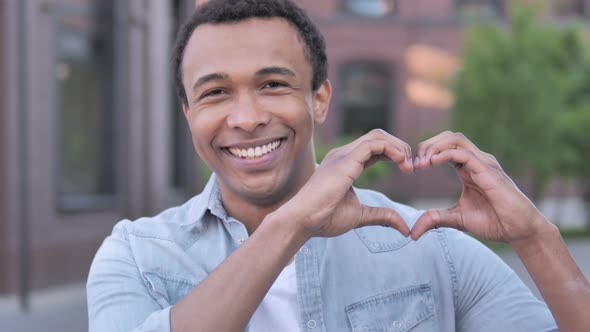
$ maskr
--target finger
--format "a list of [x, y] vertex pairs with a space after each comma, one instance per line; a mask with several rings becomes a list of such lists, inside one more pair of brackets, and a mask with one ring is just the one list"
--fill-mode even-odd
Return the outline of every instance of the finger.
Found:
[[382, 226], [389, 227], [393, 228], [397, 230], [406, 237], [410, 235], [410, 230], [408, 225], [402, 217], [394, 210], [390, 208], [378, 207], [371, 207], [364, 205], [362, 207], [362, 212], [358, 227], [371, 226]]
[[[365, 169], [370, 167], [378, 162], [385, 162], [392, 163], [393, 161], [387, 157], [383, 155], [378, 155], [376, 156], [372, 156], [365, 164]], [[413, 169], [413, 164], [411, 160], [411, 158], [405, 158], [407, 159], [402, 162], [407, 164], [404, 169]]]
[[349, 144], [346, 150], [349, 152], [353, 150], [365, 140], [382, 140], [389, 141], [401, 150], [406, 154], [407, 158], [411, 160], [412, 154], [410, 145], [396, 137], [392, 135], [386, 131], [381, 129], [374, 129]]
[[407, 159], [411, 161], [412, 159], [412, 150], [410, 146], [410, 145], [405, 142], [398, 139], [399, 143], [403, 148], [406, 153]]
[[344, 146], [343, 149], [348, 153], [349, 153], [355, 149], [366, 140], [386, 140], [388, 134], [383, 130], [378, 129], [374, 129], [361, 136], [355, 140]]
[[487, 165], [478, 158], [476, 154], [471, 151], [463, 149], [449, 149], [441, 152], [432, 156], [429, 161], [430, 165], [434, 166], [449, 162], [453, 164], [457, 168], [461, 168], [471, 173], [475, 173], [476, 174], [487, 170]]
[[382, 140], [365, 140], [356, 146], [356, 148], [349, 153], [349, 157], [353, 160], [361, 164], [365, 168], [367, 163], [374, 157], [379, 157], [384, 156], [397, 163], [398, 163], [400, 169], [405, 172], [410, 172], [413, 170], [413, 166], [411, 162], [407, 157], [406, 152], [393, 142]]
[[463, 221], [460, 213], [454, 208], [449, 209], [430, 209], [421, 215], [412, 228], [410, 235], [413, 240], [417, 240], [426, 232], [434, 228], [443, 227], [449, 227], [461, 230], [464, 230]]
[[448, 149], [456, 149], [461, 148], [476, 152], [480, 152], [476, 146], [461, 133], [455, 133], [448, 131], [446, 131], [419, 144], [416, 155], [415, 166], [418, 168], [424, 168], [430, 166], [429, 161], [432, 156]]
[[425, 156], [427, 150], [433, 146], [436, 142], [449, 135], [450, 133], [449, 131], [445, 131], [418, 144], [417, 146], [416, 153], [416, 157], [414, 162], [416, 165], [420, 165], [420, 162], [423, 156]]

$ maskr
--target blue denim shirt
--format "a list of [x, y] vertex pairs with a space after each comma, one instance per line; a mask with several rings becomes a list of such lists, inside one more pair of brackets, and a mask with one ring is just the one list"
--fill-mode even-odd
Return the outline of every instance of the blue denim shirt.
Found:
[[[427, 232], [419, 241], [413, 241], [392, 229], [381, 227], [364, 227], [334, 238], [312, 238], [296, 254], [297, 288], [301, 331], [504, 331], [557, 331], [556, 324], [545, 304], [537, 300], [509, 267], [491, 251], [474, 239], [458, 231], [441, 228]], [[99, 250], [92, 264], [87, 285], [90, 332], [157, 331], [170, 331], [170, 308], [185, 296], [249, 237], [244, 225], [228, 215], [222, 206], [220, 192], [213, 175], [202, 193], [181, 206], [170, 209], [154, 217], [119, 222]], [[398, 211], [411, 226], [422, 212], [394, 202], [374, 191], [356, 190], [360, 200], [367, 205], [391, 207]]]

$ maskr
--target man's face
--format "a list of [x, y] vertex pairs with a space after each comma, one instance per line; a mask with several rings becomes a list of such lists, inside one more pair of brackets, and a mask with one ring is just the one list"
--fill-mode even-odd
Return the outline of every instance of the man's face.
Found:
[[298, 38], [296, 30], [284, 19], [275, 18], [271, 19], [250, 19], [236, 23], [199, 26], [193, 33], [186, 48], [182, 65], [183, 83], [189, 103], [184, 109], [192, 134], [193, 143], [200, 157], [217, 175], [224, 199], [239, 199], [261, 204], [271, 204], [282, 201], [294, 194], [308, 179], [315, 167], [312, 139], [314, 124], [324, 121], [331, 91], [328, 81], [314, 93], [311, 88], [312, 68], [305, 56], [302, 43]]

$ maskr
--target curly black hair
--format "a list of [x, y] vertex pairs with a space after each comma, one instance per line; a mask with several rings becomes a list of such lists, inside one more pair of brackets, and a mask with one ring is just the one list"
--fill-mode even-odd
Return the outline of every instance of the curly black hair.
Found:
[[188, 105], [188, 100], [182, 82], [182, 75], [181, 66], [186, 46], [193, 32], [199, 25], [208, 23], [213, 24], [218, 24], [242, 21], [251, 18], [271, 18], [276, 17], [285, 19], [297, 30], [299, 37], [304, 43], [304, 52], [313, 69], [312, 90], [316, 91], [327, 78], [328, 65], [324, 38], [305, 11], [290, 0], [211, 0], [198, 8], [182, 26], [178, 32], [174, 47], [172, 60], [175, 72], [175, 79], [177, 94], [183, 104]]

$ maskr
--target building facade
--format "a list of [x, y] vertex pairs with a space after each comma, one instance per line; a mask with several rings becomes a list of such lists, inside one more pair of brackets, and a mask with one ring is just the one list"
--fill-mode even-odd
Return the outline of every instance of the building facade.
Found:
[[0, 152], [0, 293], [15, 293], [85, 279], [93, 255], [116, 221], [151, 214], [180, 203], [200, 188], [198, 174], [189, 171], [197, 162], [187, 137], [187, 127], [179, 126], [180, 108], [175, 109], [169, 62], [175, 24], [192, 10], [195, 1], [109, 1], [76, 0], [22, 1], [0, 1], [2, 30], [0, 48], [1, 65]]
[[[2, 0], [0, 4], [0, 212], [0, 294], [21, 293], [24, 297], [31, 290], [85, 279], [93, 254], [118, 220], [156, 214], [165, 208], [179, 204], [200, 191], [207, 173], [194, 153], [186, 124], [175, 97], [171, 79], [170, 54], [176, 27], [194, 8], [195, 0], [128, 0]], [[498, 0], [299, 0], [300, 4], [310, 12], [326, 37], [330, 65], [329, 76], [335, 90], [327, 122], [317, 130], [318, 144], [332, 144], [341, 136], [353, 137], [379, 126], [413, 144], [448, 127], [448, 111], [453, 99], [447, 87], [460, 62], [465, 17], [503, 21], [506, 3]], [[457, 192], [458, 184], [450, 172], [439, 169], [417, 179], [396, 174], [384, 189], [393, 197], [406, 200], [416, 197], [440, 197]], [[555, 1], [564, 15], [584, 15], [590, 1]]]

